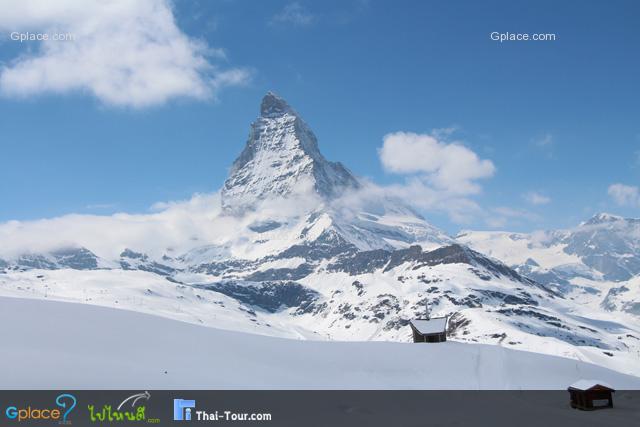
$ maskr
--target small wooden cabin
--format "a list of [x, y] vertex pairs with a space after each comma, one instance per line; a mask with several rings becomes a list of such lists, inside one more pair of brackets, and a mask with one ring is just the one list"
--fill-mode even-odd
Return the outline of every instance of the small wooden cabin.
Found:
[[445, 342], [446, 340], [447, 317], [437, 317], [439, 318], [421, 319], [415, 319], [410, 321], [410, 325], [413, 333], [413, 343], [432, 343]]
[[580, 380], [569, 386], [568, 390], [570, 394], [570, 402], [572, 407], [576, 409], [587, 410], [591, 410], [603, 408], [612, 408], [613, 404], [612, 393], [616, 391], [605, 383], [594, 380]]

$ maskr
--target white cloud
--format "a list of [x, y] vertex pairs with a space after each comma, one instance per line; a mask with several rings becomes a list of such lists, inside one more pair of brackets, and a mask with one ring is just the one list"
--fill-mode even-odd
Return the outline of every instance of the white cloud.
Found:
[[619, 183], [609, 185], [608, 194], [618, 205], [625, 206], [640, 206], [640, 189], [636, 186], [631, 186]]
[[525, 200], [526, 201], [530, 204], [535, 205], [543, 205], [547, 204], [551, 202], [551, 198], [542, 194], [538, 192], [533, 191], [527, 193], [523, 196]]
[[554, 142], [553, 135], [549, 133], [547, 133], [541, 137], [535, 140], [534, 139], [534, 144], [539, 147], [548, 147], [552, 146]]
[[525, 219], [529, 221], [535, 221], [540, 219], [538, 215], [532, 213], [526, 210], [521, 209], [517, 209], [501, 206], [503, 207], [496, 207], [492, 209], [492, 211], [504, 217], [509, 218], [521, 219]]
[[[382, 146], [379, 150], [379, 157], [386, 171], [408, 175], [405, 183], [384, 187], [384, 194], [401, 198], [417, 208], [432, 212], [444, 212], [454, 223], [463, 224], [483, 222], [491, 228], [500, 228], [509, 225], [540, 221], [540, 217], [526, 210], [502, 206], [496, 207], [483, 207], [472, 198], [483, 190], [479, 181], [491, 177], [495, 174], [496, 168], [491, 160], [480, 158], [474, 151], [458, 142], [450, 142], [444, 139], [451, 136], [455, 132], [455, 128], [437, 130], [428, 134], [397, 132], [386, 135]], [[552, 199], [540, 193], [532, 192], [526, 194], [525, 198], [532, 204], [548, 204]]]
[[4, 32], [26, 32], [46, 34], [51, 38], [56, 34], [70, 34], [74, 40], [60, 41], [41, 41], [34, 51], [28, 50], [0, 69], [0, 90], [6, 96], [28, 96], [43, 93], [65, 93], [77, 91], [91, 94], [107, 105], [142, 107], [160, 104], [177, 97], [204, 99], [213, 98], [221, 87], [246, 83], [249, 78], [248, 71], [238, 68], [222, 68], [211, 61], [224, 61], [224, 51], [210, 48], [203, 42], [189, 37], [178, 28], [168, 0], [113, 0], [109, 1], [89, 0], [0, 0], [0, 30]]
[[405, 174], [419, 174], [435, 189], [461, 195], [476, 194], [480, 192], [481, 188], [477, 180], [490, 177], [495, 173], [495, 167], [491, 161], [480, 159], [475, 152], [457, 142], [448, 143], [439, 140], [432, 135], [403, 132], [397, 132], [385, 135], [383, 145], [379, 150], [379, 157], [385, 169], [391, 172]]
[[295, 26], [307, 26], [313, 23], [314, 17], [307, 9], [297, 2], [293, 2], [286, 5], [280, 12], [273, 16], [270, 22], [272, 25], [277, 24], [291, 24]]

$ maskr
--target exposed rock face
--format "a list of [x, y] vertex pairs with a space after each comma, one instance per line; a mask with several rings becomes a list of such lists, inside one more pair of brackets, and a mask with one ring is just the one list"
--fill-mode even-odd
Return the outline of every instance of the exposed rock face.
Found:
[[89, 270], [98, 268], [98, 259], [94, 253], [87, 249], [82, 247], [64, 247], [45, 253], [26, 253], [21, 255], [16, 259], [12, 261], [4, 261], [0, 260], [0, 268], [7, 267], [11, 267], [17, 269], [51, 269], [49, 270], [68, 268], [78, 270]]

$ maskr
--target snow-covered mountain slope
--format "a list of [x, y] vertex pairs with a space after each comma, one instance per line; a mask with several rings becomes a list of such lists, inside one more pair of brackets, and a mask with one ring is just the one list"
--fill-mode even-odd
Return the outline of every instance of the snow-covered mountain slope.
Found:
[[484, 345], [449, 342], [435, 345], [417, 345], [398, 343], [361, 343], [301, 341], [258, 336], [203, 327], [133, 312], [85, 305], [0, 297], [0, 334], [9, 345], [0, 348], [0, 375], [2, 388], [11, 389], [76, 389], [91, 388], [98, 384], [103, 388], [206, 389], [398, 389], [562, 389], [581, 378], [593, 378], [609, 383], [617, 389], [640, 389], [640, 379], [589, 364], [566, 359]]
[[640, 317], [640, 277], [637, 276], [622, 283], [618, 283], [614, 284], [608, 289], [604, 298], [599, 305], [607, 311], [622, 311]]
[[251, 333], [291, 338], [310, 339], [322, 337], [295, 327], [288, 323], [282, 324], [273, 316], [267, 316], [260, 310], [256, 310], [236, 299], [220, 293], [172, 282], [153, 272], [137, 270], [105, 269], [86, 271], [60, 269], [58, 270], [31, 270], [0, 275], [0, 295], [4, 296], [72, 302], [131, 310], [153, 314], [190, 323]]
[[427, 311], [434, 316], [450, 316], [448, 332], [450, 339], [463, 342], [482, 343], [561, 356], [594, 363], [624, 372], [640, 375], [640, 366], [637, 362], [640, 339], [640, 328], [632, 320], [578, 305], [547, 288], [520, 275], [503, 264], [464, 247], [453, 245], [427, 252], [416, 246], [401, 250], [350, 251], [323, 256], [319, 248], [294, 248], [289, 254], [258, 261], [224, 260], [184, 267], [165, 274], [164, 269], [130, 270], [114, 269], [84, 270], [6, 270], [0, 277], [0, 295], [62, 300], [117, 307], [157, 314], [189, 322], [233, 330], [300, 339], [361, 341], [368, 340], [410, 341], [409, 319], [424, 317]]
[[[549, 354], [593, 363], [640, 376], [640, 323], [635, 313], [636, 282], [610, 284], [602, 279], [616, 269], [606, 262], [606, 268], [592, 260], [613, 256], [625, 270], [633, 273], [635, 252], [630, 232], [608, 217], [598, 217], [600, 222], [582, 224], [578, 230], [537, 235], [468, 232], [454, 241], [402, 202], [374, 191], [344, 168], [323, 158], [311, 130], [281, 98], [267, 93], [245, 149], [237, 160], [219, 198], [199, 196], [184, 204], [170, 204], [159, 212], [147, 215], [73, 216], [32, 222], [0, 224], [0, 296], [54, 299], [125, 308], [218, 328], [298, 339], [363, 341], [367, 340], [410, 341], [409, 320], [429, 314], [449, 317], [449, 339]], [[545, 274], [567, 274], [565, 282], [545, 279]], [[607, 232], [626, 239], [608, 246]]]
[[575, 229], [565, 233], [558, 238], [566, 245], [565, 252], [579, 257], [585, 265], [601, 273], [603, 279], [611, 281], [622, 281], [630, 279], [640, 273], [640, 219], [624, 218], [608, 214], [598, 214]]

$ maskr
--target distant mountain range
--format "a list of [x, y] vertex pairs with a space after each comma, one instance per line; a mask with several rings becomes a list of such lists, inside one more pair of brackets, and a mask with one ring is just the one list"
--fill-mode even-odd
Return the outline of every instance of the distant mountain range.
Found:
[[489, 344], [579, 359], [640, 376], [640, 286], [640, 220], [600, 214], [571, 230], [529, 234], [467, 231], [454, 238], [435, 228], [404, 202], [390, 197], [358, 197], [368, 186], [343, 165], [324, 159], [312, 130], [286, 102], [271, 92], [263, 98], [259, 118], [252, 124], [247, 144], [233, 165], [221, 191], [220, 219], [234, 219], [223, 242], [201, 244], [180, 254], [168, 249], [160, 256], [154, 256], [137, 247], [122, 248], [118, 258], [99, 257], [93, 247], [64, 244], [54, 250], [16, 254], [0, 259], [0, 295], [59, 299], [125, 308], [223, 328], [284, 337], [348, 340], [410, 340], [409, 319], [431, 315], [449, 315], [449, 335], [453, 340]]
[[602, 308], [609, 311], [621, 310], [636, 316], [640, 316], [640, 293], [637, 279], [640, 272], [640, 220], [601, 213], [582, 223], [573, 229], [530, 234], [497, 232], [463, 232], [456, 238], [460, 242], [504, 261], [520, 273], [540, 283], [552, 287], [566, 296], [577, 297], [581, 296], [593, 303], [599, 302]]

